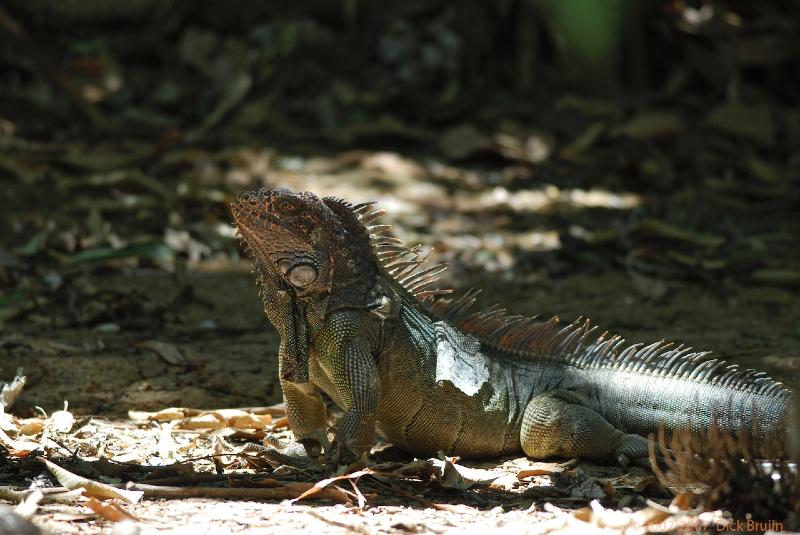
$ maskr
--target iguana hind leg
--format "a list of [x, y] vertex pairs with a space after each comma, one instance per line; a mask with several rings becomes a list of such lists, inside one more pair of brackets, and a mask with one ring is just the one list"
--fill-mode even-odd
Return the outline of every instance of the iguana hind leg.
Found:
[[648, 442], [644, 437], [632, 434], [626, 434], [615, 428], [602, 416], [591, 408], [588, 400], [582, 396], [573, 392], [558, 390], [552, 390], [534, 397], [527, 405], [523, 416], [520, 434], [521, 446], [526, 455], [533, 458], [562, 457], [578, 457], [596, 459], [613, 459], [623, 466], [634, 464], [648, 466]]

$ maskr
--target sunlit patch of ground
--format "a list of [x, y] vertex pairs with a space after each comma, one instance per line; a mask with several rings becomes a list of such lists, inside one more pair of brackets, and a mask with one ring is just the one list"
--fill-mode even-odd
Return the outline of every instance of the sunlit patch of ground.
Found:
[[[39, 505], [36, 523], [57, 533], [90, 533], [112, 528], [119, 533], [266, 533], [277, 528], [293, 533], [315, 526], [326, 531], [383, 533], [489, 529], [498, 528], [545, 533], [572, 530], [605, 529], [615, 533], [633, 530], [667, 531], [682, 526], [726, 526], [728, 522], [721, 513], [690, 512], [691, 494], [684, 489], [675, 490], [675, 497], [649, 472], [639, 469], [631, 471], [575, 462], [534, 462], [524, 457], [461, 463], [457, 458], [414, 459], [396, 450], [377, 447], [369, 464], [358, 463], [332, 477], [316, 463], [284, 464], [287, 458], [249, 447], [267, 438], [274, 445], [291, 440], [282, 406], [254, 408], [200, 410], [174, 407], [154, 412], [131, 411], [127, 419], [79, 418], [67, 409], [28, 418], [3, 415], [0, 439], [12, 458], [0, 495], [9, 500], [22, 498]], [[35, 485], [44, 495], [14, 488], [34, 467], [44, 468], [31, 452], [45, 452], [50, 461], [45, 463], [57, 486]]]

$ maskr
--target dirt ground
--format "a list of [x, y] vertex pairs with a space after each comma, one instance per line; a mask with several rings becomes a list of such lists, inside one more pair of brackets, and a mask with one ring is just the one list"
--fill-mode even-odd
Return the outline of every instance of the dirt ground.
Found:
[[[98, 288], [137, 290], [155, 307], [166, 307], [173, 316], [156, 329], [126, 329], [115, 333], [24, 325], [3, 337], [2, 375], [8, 377], [21, 366], [30, 380], [18, 404], [24, 407], [40, 406], [49, 412], [61, 408], [65, 399], [76, 416], [93, 415], [101, 418], [96, 425], [108, 433], [103, 446], [109, 451], [144, 453], [153, 443], [134, 434], [125, 413], [130, 410], [157, 410], [172, 406], [208, 408], [269, 405], [280, 401], [275, 357], [277, 340], [271, 328], [265, 325], [247, 268], [241, 264], [240, 269], [221, 273], [209, 268], [187, 274], [180, 288], [173, 277], [159, 273], [134, 273], [97, 279]], [[545, 477], [509, 492], [442, 489], [424, 482], [406, 483], [404, 488], [431, 503], [455, 505], [454, 510], [440, 510], [383, 491], [364, 508], [322, 501], [287, 505], [280, 501], [224, 500], [197, 498], [165, 500], [147, 499], [125, 509], [138, 519], [139, 533], [299, 533], [311, 530], [335, 533], [403, 533], [483, 532], [494, 529], [524, 533], [600, 530], [598, 525], [575, 521], [564, 511], [586, 506], [587, 497], [538, 497], [527, 489], [552, 483]], [[602, 324], [635, 340], [662, 338], [683, 340], [698, 347], [715, 347], [719, 354], [747, 365], [760, 367], [781, 378], [797, 377], [800, 361], [799, 341], [787, 335], [800, 312], [796, 294], [779, 288], [742, 287], [722, 295], [703, 286], [681, 283], [660, 303], [642, 301], [627, 276], [612, 272], [592, 277], [577, 275], [550, 282], [525, 284], [494, 283], [485, 297], [514, 295], [516, 308], [523, 312], [537, 307], [570, 318], [581, 312], [602, 319]], [[34, 522], [56, 533], [129, 533], [76, 504], [43, 505]], [[640, 509], [645, 503], [632, 489], [648, 475], [582, 463], [592, 477], [613, 481], [617, 493], [603, 500], [607, 506], [629, 505]], [[173, 343], [185, 360], [177, 364], [135, 345], [150, 338]], [[176, 296], [188, 286], [207, 303], [175, 305]], [[502, 459], [477, 465], [491, 470], [516, 461], [519, 471], [531, 462], [521, 459]], [[667, 505], [671, 500], [657, 494], [652, 498]], [[196, 326], [217, 323], [208, 333]]]
[[[29, 381], [18, 405], [55, 410], [66, 400], [76, 413], [122, 416], [129, 410], [156, 410], [173, 405], [202, 408], [271, 405], [282, 401], [277, 378], [277, 335], [265, 319], [247, 263], [242, 261], [234, 271], [199, 270], [186, 275], [179, 284], [171, 274], [148, 272], [97, 278], [98, 291], [137, 292], [152, 307], [169, 311], [159, 327], [105, 332], [101, 329], [43, 328], [35, 320], [3, 335], [2, 377], [9, 377], [22, 366]], [[800, 368], [800, 342], [789, 334], [800, 316], [800, 302], [794, 292], [774, 287], [743, 286], [723, 293], [692, 283], [674, 284], [667, 299], [655, 302], [640, 299], [630, 279], [621, 273], [609, 272], [597, 275], [577, 275], [545, 283], [519, 283], [487, 282], [466, 287], [484, 287], [484, 302], [509, 303], [515, 312], [535, 314], [538, 309], [570, 320], [583, 315], [594, 319], [602, 328], [623, 334], [629, 341], [679, 340], [698, 348], [713, 348], [716, 354], [737, 363], [766, 370], [778, 378], [791, 379]], [[179, 363], [169, 362], [162, 355], [136, 346], [153, 338], [175, 346], [183, 357]], [[178, 296], [189, 288], [202, 302], [176, 303]]]

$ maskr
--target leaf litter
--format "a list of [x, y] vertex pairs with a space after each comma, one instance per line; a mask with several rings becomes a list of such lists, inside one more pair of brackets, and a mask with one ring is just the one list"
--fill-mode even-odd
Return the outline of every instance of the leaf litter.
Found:
[[[19, 504], [27, 519], [51, 502], [84, 509], [111, 523], [129, 523], [145, 528], [156, 525], [145, 513], [136, 513], [141, 500], [227, 499], [278, 500], [288, 509], [310, 501], [344, 504], [349, 509], [319, 516], [324, 522], [353, 528], [353, 517], [409, 500], [421, 507], [465, 517], [480, 515], [482, 510], [506, 511], [504, 526], [523, 521], [515, 507], [523, 506], [557, 516], [540, 524], [536, 532], [545, 533], [600, 529], [630, 532], [666, 532], [677, 529], [723, 529], [729, 521], [718, 512], [690, 511], [691, 498], [684, 492], [673, 496], [645, 471], [624, 474], [617, 470], [576, 462], [534, 462], [525, 458], [511, 459], [499, 465], [483, 462], [462, 463], [456, 456], [408, 461], [392, 460], [391, 449], [374, 449], [375, 460], [360, 459], [329, 477], [323, 465], [315, 461], [285, 464], [256, 462], [276, 441], [276, 432], [282, 440], [292, 439], [287, 429], [275, 425], [285, 413], [282, 405], [266, 407], [203, 410], [175, 407], [152, 412], [132, 411], [127, 422], [94, 419], [78, 427], [68, 408], [35, 418], [22, 419], [3, 411], [2, 439], [12, 464], [6, 469], [0, 497]], [[52, 482], [38, 477], [37, 491], [23, 484], [36, 470], [29, 460], [38, 461], [53, 477]], [[643, 503], [639, 510], [608, 508], [601, 503]], [[24, 376], [18, 375], [10, 385], [24, 385]], [[589, 508], [572, 509], [573, 505], [589, 502]], [[259, 435], [261, 447], [251, 447]], [[244, 432], [248, 438], [236, 437], [236, 432]], [[173, 446], [164, 448], [165, 436]]]

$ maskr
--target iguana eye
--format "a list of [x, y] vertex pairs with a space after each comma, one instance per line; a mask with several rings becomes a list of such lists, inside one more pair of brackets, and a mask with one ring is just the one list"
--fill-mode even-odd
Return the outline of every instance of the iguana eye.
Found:
[[284, 212], [290, 212], [294, 210], [294, 204], [287, 200], [283, 200], [278, 203], [277, 207], [279, 211]]
[[308, 264], [300, 264], [288, 272], [288, 280], [294, 287], [302, 288], [307, 286], [314, 282], [317, 277], [317, 272], [315, 268]]

